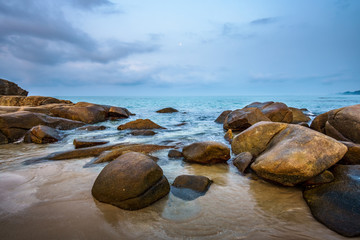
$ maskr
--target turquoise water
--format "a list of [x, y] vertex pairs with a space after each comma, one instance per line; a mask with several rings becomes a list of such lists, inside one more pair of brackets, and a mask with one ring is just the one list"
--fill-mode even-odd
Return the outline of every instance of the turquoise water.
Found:
[[[31, 165], [23, 165], [24, 160], [35, 157], [42, 157], [54, 152], [73, 149], [73, 139], [104, 139], [112, 143], [123, 142], [153, 143], [176, 146], [180, 149], [185, 145], [198, 141], [212, 140], [225, 143], [223, 125], [213, 122], [223, 110], [235, 110], [255, 101], [281, 101], [292, 107], [307, 108], [311, 117], [329, 110], [360, 103], [360, 96], [288, 96], [196, 97], [58, 97], [76, 102], [83, 101], [125, 107], [137, 115], [127, 119], [106, 122], [95, 124], [108, 126], [106, 130], [92, 132], [73, 130], [63, 132], [63, 139], [59, 143], [42, 145], [18, 143], [14, 144], [0, 145], [0, 239], [194, 239], [346, 239], [322, 225], [313, 218], [303, 198], [300, 188], [281, 187], [264, 181], [251, 174], [241, 175], [231, 163], [208, 166], [186, 163], [181, 160], [172, 160], [167, 157], [168, 149], [152, 154], [159, 158], [158, 163], [171, 184], [178, 174], [193, 174], [206, 176], [214, 181], [207, 194], [192, 201], [185, 201], [171, 194], [151, 206], [137, 211], [126, 211], [110, 205], [97, 202], [91, 195], [91, 189], [94, 181], [106, 163], [86, 168], [93, 158], [58, 161], [46, 161]], [[139, 118], [148, 118], [167, 129], [157, 130], [156, 136], [131, 136], [128, 131], [118, 131], [116, 126]], [[154, 112], [165, 107], [172, 107], [178, 109], [179, 113], [161, 114]], [[182, 122], [186, 125], [176, 126]]]

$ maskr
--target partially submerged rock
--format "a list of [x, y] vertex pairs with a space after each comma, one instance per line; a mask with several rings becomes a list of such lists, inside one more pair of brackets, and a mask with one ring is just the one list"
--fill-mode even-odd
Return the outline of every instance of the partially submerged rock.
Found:
[[180, 188], [188, 188], [198, 192], [206, 192], [210, 186], [213, 181], [208, 178], [204, 176], [194, 175], [181, 175], [176, 177], [172, 185], [175, 187]]
[[344, 236], [351, 237], [360, 236], [360, 165], [336, 165], [333, 170], [335, 178], [333, 182], [321, 185], [314, 188], [308, 188], [304, 190], [303, 195], [311, 211], [315, 218], [329, 228]]
[[59, 132], [55, 129], [47, 126], [39, 125], [34, 127], [25, 134], [24, 141], [26, 143], [35, 143], [40, 144], [53, 143], [59, 141], [61, 138]]
[[264, 178], [287, 186], [292, 186], [305, 181], [319, 174], [339, 161], [347, 151], [347, 147], [341, 143], [327, 136], [307, 128], [297, 125], [281, 123], [267, 122], [261, 122], [253, 126], [236, 136], [233, 140], [232, 145], [232, 149], [235, 154], [243, 152], [249, 152], [256, 158], [251, 167], [258, 175]]
[[194, 162], [204, 164], [209, 164], [222, 163], [227, 161], [230, 157], [230, 149], [224, 144], [217, 142], [212, 141], [209, 141], [205, 142], [200, 142], [194, 143], [184, 147], [182, 153], [184, 157], [184, 160], [190, 162]]
[[249, 152], [243, 152], [235, 156], [235, 158], [233, 160], [233, 165], [242, 173], [244, 173], [247, 168], [249, 167], [252, 162], [253, 158], [252, 154]]
[[179, 151], [174, 149], [170, 149], [172, 150], [169, 150], [168, 155], [169, 158], [182, 158], [183, 156], [182, 152]]
[[26, 96], [28, 95], [28, 91], [25, 90], [20, 87], [16, 84], [7, 80], [3, 79], [0, 79], [0, 95], [15, 95]]
[[109, 143], [109, 141], [96, 141], [82, 140], [74, 139], [73, 144], [75, 147], [75, 149], [91, 147], [95, 146], [102, 145]]
[[355, 105], [333, 110], [330, 111], [317, 116], [313, 121], [310, 127], [315, 130], [321, 132], [338, 140], [343, 141], [348, 141], [360, 144], [360, 104]]
[[136, 136], [152, 136], [156, 134], [157, 133], [151, 130], [134, 130], [129, 134]]
[[170, 190], [170, 186], [160, 167], [151, 159], [144, 154], [131, 152], [123, 155], [114, 161], [105, 166], [95, 181], [92, 190], [92, 194], [98, 201], [111, 204], [123, 209], [130, 210], [137, 210], [148, 206], [162, 198], [168, 194]]
[[125, 108], [117, 107], [112, 106], [112, 108], [111, 106], [108, 112], [108, 116], [110, 117], [123, 118], [128, 118], [130, 116], [130, 112]]
[[226, 117], [224, 121], [223, 128], [227, 130], [230, 129], [237, 131], [242, 131], [246, 129], [256, 123], [262, 121], [270, 121], [270, 119], [263, 114], [258, 108], [246, 108], [242, 109], [238, 109], [234, 111], [233, 111]]
[[226, 110], [222, 112], [215, 121], [217, 123], [219, 123], [223, 124], [226, 118], [232, 111], [233, 110]]
[[24, 136], [26, 132], [35, 126], [40, 125], [46, 126], [63, 130], [67, 130], [79, 127], [84, 125], [84, 123], [77, 121], [73, 121], [68, 119], [53, 117], [43, 114], [24, 111], [15, 112], [0, 115], [0, 130], [7, 138], [9, 142], [13, 142], [18, 140]]
[[158, 113], [173, 113], [178, 112], [178, 110], [170, 107], [166, 108], [165, 108], [155, 111]]
[[119, 130], [134, 129], [165, 129], [165, 128], [160, 126], [149, 119], [137, 119], [137, 120], [129, 122], [125, 124], [120, 125], [117, 129]]

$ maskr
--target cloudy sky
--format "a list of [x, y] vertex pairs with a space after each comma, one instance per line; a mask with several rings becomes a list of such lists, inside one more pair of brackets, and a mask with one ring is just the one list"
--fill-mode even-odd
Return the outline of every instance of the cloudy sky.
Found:
[[203, 1], [183, 0], [179, 1], [159, 0], [146, 1], [132, 0], [12, 0], [0, 2], [0, 77], [15, 82], [30, 91], [30, 95], [69, 96], [85, 95], [140, 96], [197, 95], [258, 95], [327, 94], [360, 89], [360, 0], [300, 0], [296, 1], [280, 0], [215, 0]]

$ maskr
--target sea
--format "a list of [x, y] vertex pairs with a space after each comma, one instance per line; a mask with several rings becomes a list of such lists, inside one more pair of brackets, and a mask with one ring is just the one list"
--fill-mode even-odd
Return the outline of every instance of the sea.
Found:
[[[40, 145], [19, 143], [0, 145], [0, 239], [235, 239], [346, 239], [315, 220], [303, 199], [301, 188], [275, 185], [258, 178], [252, 174], [240, 174], [230, 160], [227, 164], [203, 165], [187, 163], [179, 159], [171, 159], [167, 158], [168, 150], [162, 150], [153, 154], [159, 158], [158, 163], [171, 184], [177, 176], [184, 174], [204, 175], [212, 179], [213, 183], [205, 195], [190, 201], [179, 198], [172, 193], [149, 207], [135, 211], [126, 211], [108, 204], [100, 203], [91, 196], [91, 188], [96, 178], [106, 163], [96, 165], [90, 164], [93, 158], [89, 158], [55, 161], [43, 161], [32, 164], [26, 164], [27, 160], [45, 156], [51, 153], [73, 149], [73, 139], [96, 140], [107, 140], [113, 143], [148, 143], [174, 146], [180, 150], [183, 146], [200, 141], [217, 141], [229, 145], [223, 137], [225, 133], [222, 126], [214, 121], [223, 111], [239, 109], [253, 102], [276, 101], [286, 103], [289, 107], [306, 108], [306, 112], [312, 119], [317, 115], [333, 109], [352, 105], [360, 104], [360, 96], [352, 95], [329, 95], [325, 96], [254, 96], [174, 97], [54, 96], [74, 102], [86, 102], [123, 107], [136, 114], [128, 119], [110, 121], [94, 124], [106, 126], [107, 130], [90, 132], [77, 130], [62, 131], [63, 139], [57, 143]], [[116, 126], [140, 118], [148, 118], [167, 129], [156, 130], [157, 134], [153, 136], [131, 136], [128, 131], [118, 131]], [[179, 112], [168, 114], [160, 114], [155, 111], [166, 107], [176, 108]]]

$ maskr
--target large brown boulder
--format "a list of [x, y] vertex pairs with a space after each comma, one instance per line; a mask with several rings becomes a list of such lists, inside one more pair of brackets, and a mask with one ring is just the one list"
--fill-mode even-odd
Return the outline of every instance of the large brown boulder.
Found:
[[233, 111], [227, 115], [227, 116], [224, 121], [223, 128], [227, 130], [230, 129], [237, 131], [242, 131], [246, 129], [256, 123], [262, 121], [272, 121], [267, 117], [257, 108], [243, 108], [245, 109], [240, 109]]
[[131, 113], [125, 108], [111, 106], [109, 109], [108, 113], [108, 117], [117, 118], [129, 118], [129, 117]]
[[222, 112], [215, 121], [217, 123], [219, 123], [223, 124], [226, 118], [232, 111], [233, 110], [226, 110]]
[[320, 115], [315, 118], [310, 127], [313, 129], [323, 133], [336, 139], [343, 141], [350, 141], [356, 143], [360, 143], [360, 104], [355, 105], [333, 110]]
[[149, 119], [138, 119], [133, 121], [121, 125], [116, 129], [120, 130], [133, 129], [165, 129], [165, 128], [160, 126]]
[[43, 144], [56, 142], [60, 140], [61, 138], [59, 132], [55, 129], [47, 126], [39, 125], [34, 127], [25, 134], [24, 141], [26, 143], [32, 143]]
[[25, 90], [20, 87], [16, 84], [7, 80], [3, 79], [0, 79], [0, 95], [15, 95], [26, 96], [28, 95], [28, 91]]
[[314, 188], [307, 188], [303, 193], [304, 198], [309, 206], [311, 211], [315, 218], [329, 228], [344, 236], [351, 237], [360, 236], [360, 165], [336, 165], [333, 170], [332, 170], [335, 178], [332, 182], [318, 186]]
[[280, 122], [291, 123], [293, 120], [293, 113], [289, 107], [285, 104], [280, 102], [275, 102], [269, 101], [271, 102], [266, 102], [262, 103], [258, 102], [251, 103], [251, 104], [246, 106], [245, 108], [252, 108], [254, 107], [260, 109], [262, 113], [264, 113], [271, 121], [276, 122]]
[[77, 121], [73, 121], [68, 119], [53, 117], [43, 114], [39, 113], [35, 113], [24, 111], [20, 111], [16, 112], [10, 113], [0, 115], [0, 131], [7, 137], [9, 142], [13, 142], [19, 139], [24, 136], [26, 132], [35, 126], [40, 125], [56, 128], [62, 130], [66, 130], [76, 128], [84, 125], [84, 123]]
[[290, 124], [269, 122], [261, 122], [253, 126], [236, 136], [233, 140], [232, 145], [232, 149], [235, 154], [243, 152], [249, 152], [256, 158], [251, 167], [258, 175], [266, 179], [288, 186], [292, 186], [305, 181], [319, 174], [339, 161], [344, 156], [347, 151], [347, 147], [343, 144], [325, 135], [302, 126]]
[[166, 108], [165, 108], [155, 111], [158, 113], [173, 113], [178, 112], [178, 110], [170, 107]]
[[148, 206], [162, 198], [168, 194], [170, 190], [170, 186], [160, 167], [151, 159], [144, 154], [131, 152], [123, 155], [114, 161], [105, 166], [95, 181], [92, 190], [92, 194], [98, 201], [111, 204], [123, 209], [130, 210], [137, 210]]
[[217, 142], [212, 141], [209, 141], [205, 142], [200, 142], [194, 143], [184, 147], [182, 152], [185, 161], [199, 163], [203, 164], [207, 164], [222, 163], [227, 161], [230, 157], [230, 149], [224, 144]]

